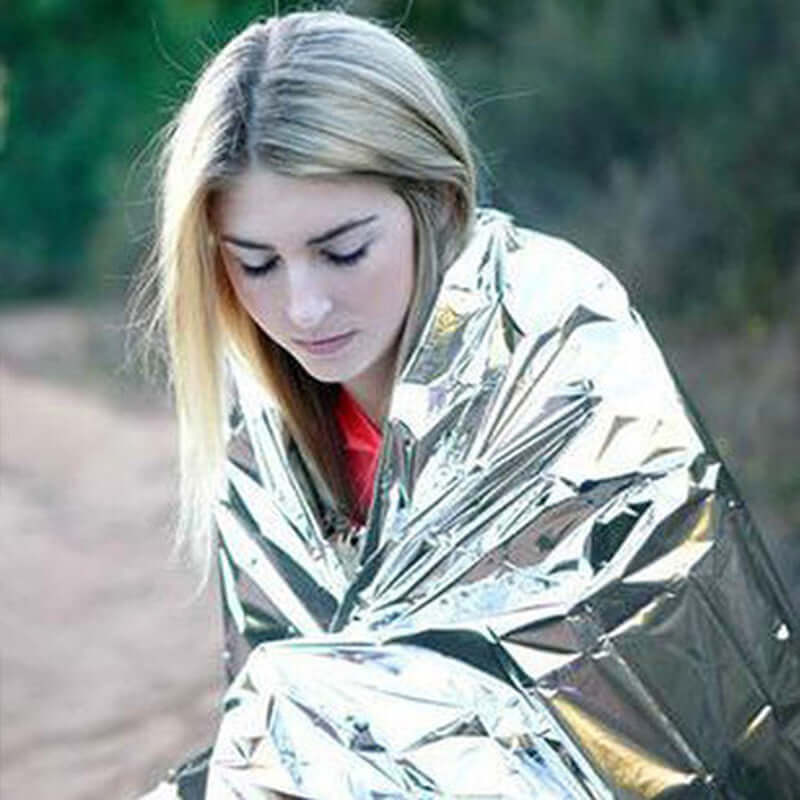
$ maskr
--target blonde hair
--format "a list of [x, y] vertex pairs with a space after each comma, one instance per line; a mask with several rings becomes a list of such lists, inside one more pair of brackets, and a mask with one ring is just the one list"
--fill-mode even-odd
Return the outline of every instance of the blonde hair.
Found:
[[380, 179], [406, 201], [415, 225], [415, 287], [397, 361], [400, 367], [420, 332], [442, 274], [464, 246], [474, 216], [475, 174], [469, 140], [459, 115], [441, 80], [409, 45], [378, 25], [338, 11], [296, 13], [253, 23], [229, 42], [208, 65], [170, 127], [163, 152], [155, 275], [158, 291], [154, 319], [166, 332], [178, 422], [181, 478], [178, 541], [192, 543], [207, 562], [212, 532], [212, 511], [224, 458], [224, 358], [232, 351], [241, 356], [279, 402], [290, 432], [330, 498], [343, 513], [354, 514], [336, 426], [330, 413], [331, 387], [317, 382], [262, 333], [236, 299], [226, 275], [214, 233], [213, 201], [238, 175], [255, 165], [296, 177], [372, 176]]

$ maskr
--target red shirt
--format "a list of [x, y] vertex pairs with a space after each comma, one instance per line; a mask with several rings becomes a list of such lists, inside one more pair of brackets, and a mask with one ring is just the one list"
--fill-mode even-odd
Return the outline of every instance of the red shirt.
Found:
[[337, 421], [343, 437], [347, 469], [357, 502], [357, 510], [361, 523], [365, 520], [372, 502], [375, 475], [382, 438], [381, 433], [350, 393], [342, 387], [335, 411]]

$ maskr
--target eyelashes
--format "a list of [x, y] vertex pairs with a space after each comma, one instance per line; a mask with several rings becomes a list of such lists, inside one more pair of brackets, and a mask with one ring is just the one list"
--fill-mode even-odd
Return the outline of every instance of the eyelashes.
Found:
[[278, 256], [273, 256], [265, 262], [261, 264], [253, 265], [240, 262], [242, 270], [246, 275], [253, 276], [257, 276], [265, 274], [273, 269], [277, 264], [279, 260]]
[[323, 256], [331, 263], [337, 265], [349, 265], [357, 262], [366, 255], [370, 245], [366, 243], [359, 248], [348, 253], [338, 253], [331, 251], [323, 251]]
[[[321, 253], [324, 259], [329, 263], [336, 266], [346, 266], [353, 265], [362, 259], [367, 254], [370, 244], [369, 242], [352, 251], [344, 253], [324, 250]], [[275, 255], [270, 258], [266, 261], [260, 264], [248, 264], [240, 262], [242, 270], [249, 276], [258, 276], [266, 274], [275, 269], [281, 260], [279, 256]]]

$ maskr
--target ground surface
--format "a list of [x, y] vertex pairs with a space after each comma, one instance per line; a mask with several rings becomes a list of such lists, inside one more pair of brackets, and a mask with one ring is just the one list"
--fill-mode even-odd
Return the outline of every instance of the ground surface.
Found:
[[[45, 308], [0, 312], [0, 796], [5, 800], [133, 798], [157, 781], [171, 764], [212, 739], [219, 686], [219, 619], [213, 591], [192, 599], [198, 576], [170, 563], [169, 519], [175, 492], [174, 428], [166, 403], [117, 371], [122, 352], [118, 313]], [[744, 489], [785, 579], [797, 598], [800, 587], [800, 489], [797, 444], [800, 439], [800, 340], [797, 327], [783, 326], [762, 335], [733, 341], [674, 333], [667, 350]]]
[[0, 797], [8, 800], [134, 798], [181, 757], [212, 738], [218, 678], [219, 625], [215, 600], [208, 591], [193, 602], [196, 575], [169, 563], [170, 547], [168, 524], [175, 483], [174, 428], [166, 407], [131, 387], [112, 386], [89, 360], [93, 336], [104, 337], [105, 326], [74, 311], [57, 310], [4, 314], [0, 319], [0, 512], [2, 527], [0, 567], [0, 712]]

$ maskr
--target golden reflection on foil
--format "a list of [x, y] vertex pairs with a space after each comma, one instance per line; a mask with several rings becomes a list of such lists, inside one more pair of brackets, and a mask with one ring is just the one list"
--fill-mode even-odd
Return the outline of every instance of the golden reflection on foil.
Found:
[[602, 771], [606, 773], [618, 788], [634, 792], [647, 799], [656, 798], [667, 789], [689, 785], [697, 778], [695, 774], [677, 770], [656, 759], [620, 734], [611, 730], [601, 722], [563, 696], [552, 698], [552, 705], [572, 731], [584, 751]]

